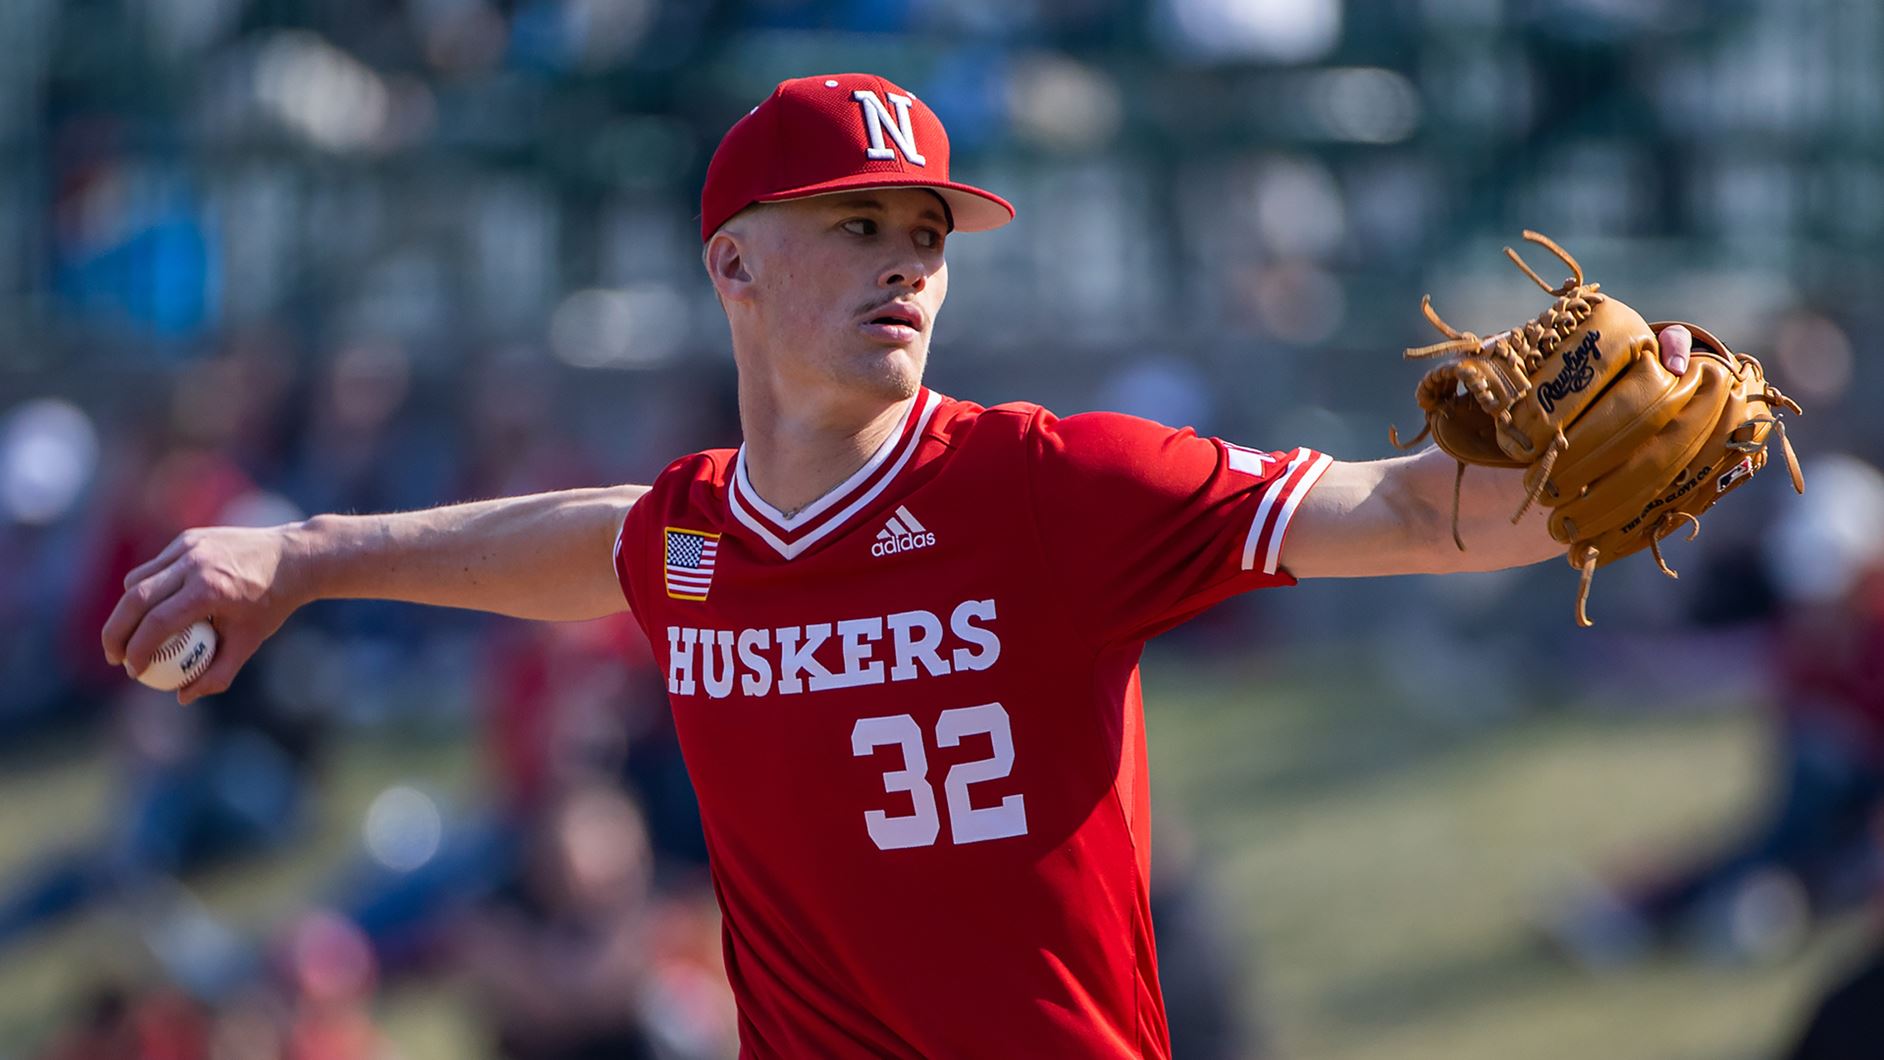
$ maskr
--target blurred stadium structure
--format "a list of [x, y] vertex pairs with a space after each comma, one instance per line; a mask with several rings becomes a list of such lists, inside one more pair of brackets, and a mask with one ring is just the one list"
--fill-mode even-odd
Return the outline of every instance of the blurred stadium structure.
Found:
[[[248, 0], [8, 0], [0, 5], [0, 689], [0, 735], [23, 756], [59, 731], [92, 747], [115, 706], [128, 772], [166, 777], [205, 802], [219, 836], [239, 825], [245, 850], [291, 847], [298, 785], [320, 785], [328, 728], [483, 734], [500, 749], [491, 785], [528, 787], [542, 745], [659, 725], [591, 702], [633, 698], [621, 673], [566, 681], [576, 735], [535, 732], [514, 704], [546, 701], [544, 660], [587, 659], [610, 634], [533, 636], [481, 620], [359, 605], [313, 609], [263, 658], [228, 745], [194, 731], [222, 721], [138, 721], [153, 705], [97, 660], [96, 631], [124, 570], [194, 522], [274, 522], [317, 510], [368, 510], [649, 476], [683, 450], [735, 443], [729, 347], [694, 241], [699, 181], [718, 135], [782, 77], [839, 69], [879, 70], [920, 92], [950, 127], [959, 177], [1001, 191], [1020, 208], [1012, 227], [951, 242], [952, 306], [942, 319], [930, 379], [958, 397], [1128, 410], [1264, 447], [1310, 444], [1351, 460], [1386, 455], [1385, 424], [1411, 419], [1413, 379], [1397, 349], [1424, 338], [1415, 305], [1425, 290], [1467, 327], [1507, 323], [1526, 286], [1495, 251], [1525, 226], [1549, 231], [1609, 287], [1654, 314], [1695, 319], [1756, 354], [1809, 411], [1795, 435], [1800, 450], [1884, 457], [1875, 416], [1884, 279], [1884, 6], [1864, 0]], [[1633, 562], [1598, 583], [1596, 635], [1570, 636], [1568, 571], [1314, 587], [1238, 602], [1191, 633], [1191, 650], [1271, 657], [1284, 645], [1361, 652], [1393, 712], [1475, 724], [1631, 689], [1757, 705], [1761, 623], [1776, 607], [1757, 545], [1784, 491], [1754, 486], [1762, 500], [1728, 507], [1674, 561], [1692, 576], [1670, 584]], [[431, 796], [403, 786], [374, 804], [367, 844], [386, 873], [431, 860], [449, 844]], [[684, 939], [668, 984], [697, 1018], [663, 1030], [663, 1047], [712, 1055], [715, 1005], [689, 976]], [[685, 844], [671, 763], [653, 762], [637, 781], [657, 853]], [[221, 801], [194, 762], [216, 761], [274, 794]], [[352, 936], [317, 917], [294, 936], [346, 965]], [[345, 977], [281, 1005], [354, 1004], [372, 982]], [[492, 842], [526, 794], [493, 795]], [[166, 871], [192, 856], [123, 839]], [[214, 979], [243, 964], [173, 959]], [[1443, 675], [1471, 665], [1473, 695]], [[1467, 656], [1465, 632], [1494, 651]]]

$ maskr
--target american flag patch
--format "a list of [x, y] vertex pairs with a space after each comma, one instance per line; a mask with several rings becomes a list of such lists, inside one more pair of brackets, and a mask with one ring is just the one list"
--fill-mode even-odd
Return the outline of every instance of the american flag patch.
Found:
[[669, 527], [665, 529], [665, 580], [667, 595], [675, 599], [703, 601], [707, 598], [715, 563], [720, 534]]

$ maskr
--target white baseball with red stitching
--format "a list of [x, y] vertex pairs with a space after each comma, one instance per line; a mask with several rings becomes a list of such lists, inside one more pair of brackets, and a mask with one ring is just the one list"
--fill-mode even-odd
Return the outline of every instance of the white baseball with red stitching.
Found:
[[196, 679], [210, 666], [217, 646], [217, 637], [213, 627], [207, 620], [199, 620], [165, 642], [148, 665], [136, 678], [140, 683], [161, 691], [174, 691]]

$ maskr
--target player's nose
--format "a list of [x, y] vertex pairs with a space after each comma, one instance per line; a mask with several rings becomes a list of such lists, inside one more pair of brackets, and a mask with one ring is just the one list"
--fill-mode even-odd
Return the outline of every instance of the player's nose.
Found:
[[921, 291], [924, 287], [931, 271], [919, 258], [913, 257], [892, 263], [879, 270], [878, 285], [882, 288], [906, 287], [914, 291]]

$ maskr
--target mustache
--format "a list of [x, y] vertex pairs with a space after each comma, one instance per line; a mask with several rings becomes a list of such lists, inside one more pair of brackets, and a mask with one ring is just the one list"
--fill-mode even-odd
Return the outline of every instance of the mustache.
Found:
[[863, 305], [855, 312], [859, 315], [878, 311], [902, 303], [906, 300], [901, 296], [884, 299], [877, 299]]

